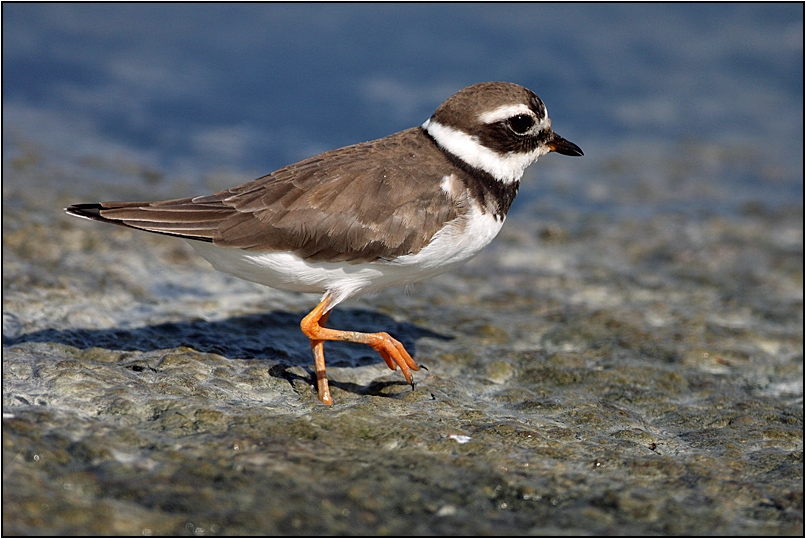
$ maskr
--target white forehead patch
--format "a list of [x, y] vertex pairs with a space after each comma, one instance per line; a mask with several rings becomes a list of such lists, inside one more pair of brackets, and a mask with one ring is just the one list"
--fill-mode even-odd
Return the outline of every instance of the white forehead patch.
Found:
[[[515, 105], [504, 105], [493, 110], [480, 114], [478, 120], [485, 124], [492, 124], [503, 121], [509, 118], [519, 115], [526, 115], [535, 117], [534, 113], [529, 107], [524, 104], [517, 104]], [[544, 111], [545, 115], [535, 123], [534, 127], [530, 131], [534, 133], [551, 127], [551, 123], [547, 111], [544, 106]]]
[[517, 115], [527, 115], [534, 116], [534, 114], [526, 104], [517, 104], [515, 105], [503, 105], [491, 111], [485, 112], [479, 115], [478, 119], [483, 123], [490, 124], [502, 121]]

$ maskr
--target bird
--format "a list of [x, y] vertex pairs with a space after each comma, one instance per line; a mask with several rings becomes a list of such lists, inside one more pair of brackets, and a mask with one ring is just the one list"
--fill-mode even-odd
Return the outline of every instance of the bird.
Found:
[[80, 203], [64, 209], [75, 216], [184, 239], [217, 270], [276, 289], [321, 294], [318, 304], [301, 320], [300, 327], [311, 343], [318, 399], [327, 406], [333, 404], [325, 367], [324, 341], [344, 341], [368, 345], [376, 351], [391, 370], [400, 369], [407, 382], [414, 388], [413, 372], [421, 369], [401, 343], [386, 332], [368, 333], [326, 327], [331, 310], [345, 300], [392, 286], [408, 285], [448, 271], [471, 259], [497, 235], [517, 193], [525, 168], [550, 151], [569, 156], [583, 156], [581, 148], [553, 132], [544, 102], [528, 88], [511, 82], [484, 82], [470, 85], [447, 98], [423, 124], [377, 139], [331, 150], [287, 166], [255, 180], [209, 195], [160, 201]]

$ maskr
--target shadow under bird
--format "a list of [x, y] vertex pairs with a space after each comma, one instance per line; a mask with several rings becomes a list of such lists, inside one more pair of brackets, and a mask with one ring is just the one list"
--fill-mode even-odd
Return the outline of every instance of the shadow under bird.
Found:
[[333, 404], [325, 371], [324, 340], [364, 343], [377, 351], [392, 371], [399, 366], [408, 383], [413, 385], [412, 372], [420, 369], [401, 343], [388, 334], [338, 330], [325, 326], [333, 307], [356, 295], [414, 282], [443, 273], [469, 260], [494, 239], [502, 226], [526, 168], [544, 154], [552, 152], [582, 157], [582, 149], [553, 132], [543, 101], [531, 91], [514, 83], [486, 82], [467, 87], [445, 100], [424, 124], [388, 136], [322, 153], [247, 183], [210, 195], [155, 202], [108, 202], [71, 205], [65, 210], [72, 215], [186, 239], [216, 269], [256, 283], [284, 290], [324, 294], [316, 307], [300, 321], [301, 330], [310, 340], [314, 357], [318, 396], [324, 404]]

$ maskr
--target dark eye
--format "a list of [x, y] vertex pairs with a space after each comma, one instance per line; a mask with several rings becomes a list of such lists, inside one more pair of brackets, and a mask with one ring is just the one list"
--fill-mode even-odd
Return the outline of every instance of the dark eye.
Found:
[[512, 131], [517, 134], [520, 135], [526, 134], [534, 125], [534, 120], [532, 116], [523, 114], [521, 115], [517, 115], [512, 117], [507, 120], [507, 124]]

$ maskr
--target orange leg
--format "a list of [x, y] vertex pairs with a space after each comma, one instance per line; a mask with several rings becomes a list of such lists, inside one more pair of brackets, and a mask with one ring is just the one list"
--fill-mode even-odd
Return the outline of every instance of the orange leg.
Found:
[[344, 341], [365, 344], [376, 350], [384, 360], [391, 370], [395, 370], [399, 366], [408, 383], [413, 386], [413, 378], [410, 370], [419, 370], [419, 366], [413, 360], [401, 343], [385, 332], [375, 333], [364, 333], [353, 331], [343, 331], [324, 327], [329, 315], [330, 298], [326, 296], [301, 322], [300, 326], [302, 331], [310, 340], [314, 356], [317, 385], [319, 399], [325, 404], [329, 405], [333, 403], [329, 390], [325, 367], [324, 351], [323, 346], [326, 340]]
[[[311, 338], [310, 342], [314, 357], [315, 369], [319, 399], [326, 405], [332, 405], [334, 401], [331, 396], [329, 390], [328, 381], [326, 375], [326, 370], [324, 354], [324, 340]], [[323, 326], [325, 325], [329, 316], [330, 312], [326, 312], [321, 316], [317, 322], [318, 325]]]

